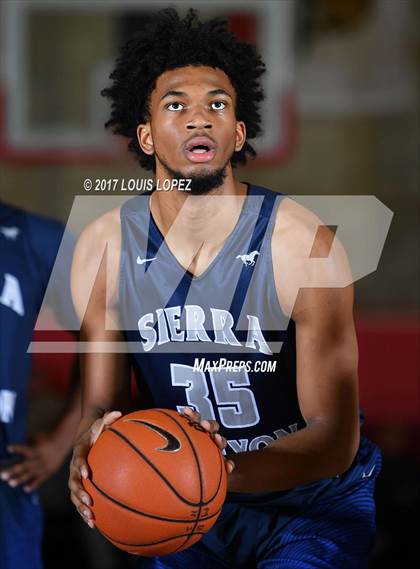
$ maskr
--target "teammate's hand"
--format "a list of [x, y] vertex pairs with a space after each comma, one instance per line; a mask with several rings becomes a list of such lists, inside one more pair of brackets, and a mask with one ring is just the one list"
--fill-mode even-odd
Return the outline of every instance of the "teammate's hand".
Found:
[[36, 435], [32, 444], [16, 444], [8, 446], [9, 452], [23, 456], [22, 460], [13, 466], [1, 472], [0, 478], [8, 483], [12, 488], [23, 484], [25, 492], [31, 492], [40, 486], [39, 485], [57, 471], [65, 458], [65, 454], [59, 441], [52, 434], [43, 433]]
[[[189, 407], [184, 407], [181, 412], [182, 415], [189, 419], [191, 423], [200, 425], [204, 430], [210, 433], [211, 437], [218, 446], [221, 451], [227, 446], [227, 442], [225, 438], [218, 433], [219, 425], [217, 421], [211, 420], [201, 419], [201, 414]], [[225, 465], [227, 473], [230, 474], [233, 470], [235, 466], [234, 462], [230, 459], [225, 459]]]
[[104, 429], [121, 417], [122, 413], [118, 411], [113, 411], [104, 414], [102, 418], [96, 420], [86, 432], [81, 434], [76, 441], [70, 466], [69, 487], [71, 494], [71, 500], [84, 521], [92, 528], [94, 528], [93, 514], [89, 507], [92, 503], [89, 495], [84, 489], [82, 485], [82, 478], [87, 479], [89, 476], [89, 469], [86, 459], [90, 449]]

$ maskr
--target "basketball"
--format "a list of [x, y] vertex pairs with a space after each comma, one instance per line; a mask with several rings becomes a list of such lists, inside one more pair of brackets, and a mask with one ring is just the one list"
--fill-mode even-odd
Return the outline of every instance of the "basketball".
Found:
[[175, 411], [166, 409], [152, 409], [132, 413], [120, 418], [103, 432], [92, 447], [88, 456], [88, 463], [91, 470], [89, 479], [83, 480], [83, 485], [92, 498], [92, 509], [96, 525], [100, 532], [116, 546], [132, 554], [147, 556], [160, 556], [180, 551], [196, 543], [215, 523], [220, 513], [226, 494], [227, 479], [223, 455], [209, 434]]

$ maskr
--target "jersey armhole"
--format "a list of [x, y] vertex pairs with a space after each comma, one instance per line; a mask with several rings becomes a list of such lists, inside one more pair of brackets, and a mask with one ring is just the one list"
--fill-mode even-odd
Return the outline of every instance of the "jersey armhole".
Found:
[[275, 277], [274, 271], [274, 267], [272, 246], [272, 242], [274, 231], [275, 226], [280, 205], [283, 198], [276, 198], [276, 202], [277, 202], [273, 208], [267, 230], [269, 238], [266, 241], [265, 246], [267, 250], [268, 263], [268, 267], [269, 275], [270, 279], [273, 284], [274, 298], [275, 305], [273, 308], [273, 314], [280, 314], [282, 319], [287, 319], [289, 323], [291, 318], [286, 315], [281, 305], [280, 300], [278, 296]]

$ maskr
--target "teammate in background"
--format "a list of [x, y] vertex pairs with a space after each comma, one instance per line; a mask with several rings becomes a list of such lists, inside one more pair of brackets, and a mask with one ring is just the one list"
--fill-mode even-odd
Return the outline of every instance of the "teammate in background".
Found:
[[[80, 390], [76, 389], [63, 417], [52, 432], [37, 435], [33, 444], [26, 443], [27, 384], [30, 373], [30, 357], [27, 351], [63, 234], [63, 227], [58, 222], [41, 217], [10, 206], [0, 201], [0, 456], [0, 568], [5, 569], [41, 569], [42, 513], [36, 488], [60, 467], [71, 447], [76, 429], [80, 419]], [[74, 316], [73, 307], [68, 305], [69, 272], [57, 274], [55, 295], [53, 301], [57, 318], [65, 324]]]
[[[112, 101], [111, 117], [107, 124], [115, 133], [126, 137], [142, 168], [156, 171], [156, 180], [190, 178], [192, 191], [153, 192], [133, 199], [87, 226], [77, 245], [72, 272], [72, 293], [85, 341], [137, 342], [140, 350], [133, 355], [141, 389], [151, 396], [152, 406], [184, 409], [185, 414], [209, 430], [234, 463], [228, 462], [228, 497], [215, 527], [188, 550], [161, 558], [139, 558], [139, 568], [220, 569], [224, 567], [359, 569], [365, 567], [375, 531], [373, 488], [381, 464], [378, 447], [360, 435], [358, 402], [357, 345], [353, 319], [353, 287], [336, 285], [349, 273], [345, 254], [339, 245], [330, 253], [333, 236], [314, 215], [291, 200], [272, 191], [236, 180], [232, 168], [255, 154], [250, 142], [261, 132], [259, 106], [263, 96], [260, 81], [265, 67], [254, 48], [237, 40], [219, 20], [200, 24], [193, 10], [182, 20], [172, 8], [157, 14], [154, 20], [123, 48], [111, 77], [113, 84], [102, 93]], [[81, 477], [89, 476], [86, 458], [90, 446], [103, 428], [129, 409], [129, 356], [119, 353], [85, 355], [81, 421], [72, 460], [69, 483], [73, 502], [85, 521], [94, 528], [90, 497], [82, 488]], [[212, 367], [222, 356], [231, 361], [242, 360], [241, 369], [216, 371]], [[327, 259], [311, 274], [305, 261], [308, 254]], [[258, 366], [267, 361], [275, 367], [263, 374]], [[97, 273], [97, 262], [106, 250], [107, 254]], [[195, 356], [210, 364], [200, 368]], [[323, 288], [313, 285], [322, 279], [327, 283]]]

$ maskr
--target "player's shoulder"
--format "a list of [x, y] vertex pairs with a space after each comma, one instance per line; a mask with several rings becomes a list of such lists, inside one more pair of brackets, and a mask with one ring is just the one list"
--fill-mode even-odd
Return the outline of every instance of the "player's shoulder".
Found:
[[101, 260], [106, 253], [108, 270], [113, 274], [117, 272], [121, 250], [121, 234], [120, 207], [117, 207], [103, 214], [91, 222], [85, 227], [80, 235], [76, 245], [73, 261], [73, 266], [72, 271], [80, 277], [84, 277], [92, 271], [96, 271], [101, 262]]
[[51, 239], [52, 239], [56, 236], [61, 238], [64, 228], [62, 223], [52, 218], [31, 212], [22, 208], [1, 202], [0, 203], [0, 224], [4, 223], [18, 227], [20, 231], [30, 233], [32, 238], [36, 233], [41, 239], [45, 237]]
[[61, 242], [64, 232], [64, 226], [61, 222], [49, 217], [28, 211], [21, 208], [5, 204], [1, 204], [0, 226], [4, 225], [3, 232], [12, 239], [19, 246], [27, 248], [35, 258], [49, 266], [53, 263]]
[[[300, 204], [297, 200], [287, 196], [283, 196], [276, 213], [276, 217], [274, 227], [272, 244], [274, 253], [277, 250], [285, 254], [308, 257], [310, 255], [317, 257], [321, 257], [328, 256], [334, 234], [330, 228], [312, 211]], [[308, 250], [309, 245], [312, 247]]]
[[63, 235], [65, 227], [63, 223], [52, 218], [30, 212], [24, 212], [26, 219], [26, 225], [32, 239], [42, 247], [53, 241], [54, 245], [58, 246]]
[[[315, 306], [330, 302], [331, 306], [342, 307], [344, 302], [350, 306], [352, 302], [352, 280], [351, 270], [344, 247], [336, 237], [334, 231], [314, 212], [300, 204], [297, 199], [286, 197], [281, 203], [277, 211], [272, 240], [272, 257], [275, 281], [280, 300], [287, 313], [295, 315], [308, 304]], [[297, 297], [297, 292], [300, 288], [306, 290]]]
[[[85, 299], [90, 297], [94, 283], [97, 290], [106, 291], [107, 301], [114, 302], [118, 294], [118, 284], [117, 279], [120, 253], [121, 249], [120, 244], [121, 240], [120, 233], [120, 206], [105, 213], [88, 224], [82, 232], [78, 240], [74, 254], [71, 272], [73, 302], [80, 318], [84, 316], [86, 307]], [[102, 263], [106, 258], [106, 264]]]
[[121, 207], [117, 207], [108, 211], [89, 223], [83, 230], [79, 238], [78, 246], [86, 244], [90, 248], [104, 247], [119, 240], [121, 228], [120, 213]]

